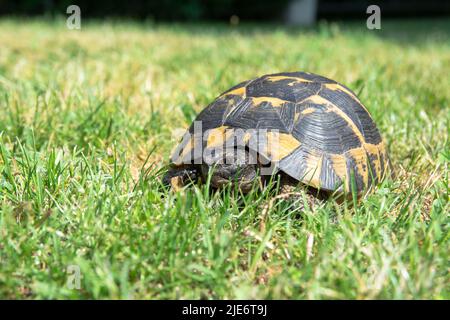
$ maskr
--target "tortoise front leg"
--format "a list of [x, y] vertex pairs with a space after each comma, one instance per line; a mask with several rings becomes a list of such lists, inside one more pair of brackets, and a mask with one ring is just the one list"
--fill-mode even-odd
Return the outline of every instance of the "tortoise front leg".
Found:
[[162, 179], [162, 183], [166, 186], [170, 186], [173, 190], [177, 191], [190, 182], [196, 182], [199, 177], [199, 173], [196, 167], [192, 166], [184, 166], [182, 167], [174, 167], [169, 170]]
[[262, 233], [265, 229], [265, 223], [267, 216], [272, 209], [272, 208], [276, 206], [278, 201], [286, 201], [295, 204], [295, 209], [300, 211], [304, 211], [308, 205], [311, 210], [315, 210], [316, 204], [317, 206], [322, 203], [318, 196], [317, 191], [315, 193], [310, 190], [306, 186], [294, 179], [290, 177], [285, 174], [281, 174], [280, 185], [279, 184], [278, 194], [267, 202], [266, 202], [262, 208], [260, 224], [260, 230]]

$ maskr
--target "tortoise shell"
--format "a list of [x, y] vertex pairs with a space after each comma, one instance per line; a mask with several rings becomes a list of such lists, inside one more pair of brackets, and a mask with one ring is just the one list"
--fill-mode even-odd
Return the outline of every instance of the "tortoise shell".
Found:
[[[198, 115], [180, 144], [176, 147], [171, 158], [173, 165], [192, 163], [200, 163], [203, 156], [202, 150], [215, 147], [230, 138], [237, 129], [249, 130], [254, 129], [265, 132], [267, 142], [265, 147], [258, 149], [258, 154], [275, 164], [275, 168], [308, 185], [316, 188], [330, 191], [339, 190], [356, 190], [360, 192], [381, 181], [387, 171], [389, 161], [384, 142], [369, 112], [351, 90], [338, 82], [315, 74], [302, 72], [291, 72], [265, 75], [258, 78], [242, 82], [226, 91], [219, 96]], [[196, 123], [201, 123], [200, 137], [194, 135]], [[249, 141], [248, 136], [244, 136], [245, 143]]]

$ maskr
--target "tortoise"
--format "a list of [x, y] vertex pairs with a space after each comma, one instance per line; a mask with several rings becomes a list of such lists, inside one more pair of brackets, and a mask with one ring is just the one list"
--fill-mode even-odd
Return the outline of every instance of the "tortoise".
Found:
[[266, 75], [240, 83], [221, 94], [198, 115], [171, 156], [171, 167], [163, 179], [163, 183], [177, 187], [184, 185], [190, 181], [207, 180], [209, 174], [211, 187], [220, 188], [231, 183], [237, 185], [243, 193], [249, 192], [256, 182], [281, 174], [281, 183], [286, 185], [299, 184], [327, 192], [356, 192], [360, 194], [376, 185], [386, 176], [389, 166], [389, 159], [385, 144], [368, 110], [348, 87], [326, 77], [306, 72], [285, 72]]

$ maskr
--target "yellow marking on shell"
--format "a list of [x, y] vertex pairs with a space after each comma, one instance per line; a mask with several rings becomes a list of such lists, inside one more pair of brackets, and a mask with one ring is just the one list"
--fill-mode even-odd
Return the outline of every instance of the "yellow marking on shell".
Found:
[[343, 183], [345, 190], [348, 191], [348, 189], [349, 183], [348, 185], [349, 180], [347, 176], [347, 165], [345, 156], [340, 154], [331, 154], [330, 156], [332, 163], [332, 167], [335, 174], [340, 178]]
[[310, 114], [316, 111], [318, 109], [310, 107], [308, 108], [307, 108], [301, 111], [301, 114], [304, 115]]
[[354, 93], [353, 93], [349, 90], [343, 86], [337, 83], [326, 83], [328, 84], [324, 84], [324, 87], [333, 91], [339, 90], [344, 92], [350, 96], [354, 99], [358, 101], [360, 101], [359, 100]]
[[231, 129], [229, 135], [227, 130], [226, 141], [230, 139], [233, 135], [233, 146], [240, 147], [246, 146], [252, 137], [257, 137], [256, 130], [246, 130], [239, 128], [235, 129]]
[[[196, 141], [193, 136], [192, 136], [182, 149], [181, 152], [178, 152], [178, 157], [176, 152], [179, 146], [180, 145], [176, 145], [174, 149], [172, 150], [171, 154], [171, 158], [172, 162], [176, 165], [179, 165], [183, 163], [183, 159], [194, 149]], [[183, 143], [183, 142], [184, 141], [180, 142]]]
[[330, 83], [328, 84], [324, 84], [324, 87], [333, 91], [341, 91], [347, 94], [348, 95], [360, 105], [369, 115], [370, 117], [370, 114], [367, 109], [361, 102], [357, 96], [352, 92], [343, 86], [337, 83]]
[[[345, 152], [346, 155], [350, 155], [355, 163], [356, 167], [356, 173], [361, 176], [362, 176], [364, 186], [368, 187], [368, 159], [365, 148], [364, 147], [361, 147], [357, 148], [351, 149]], [[350, 177], [347, 178], [350, 180]]]
[[300, 116], [304, 116], [312, 113], [316, 111], [317, 111], [317, 109], [312, 107], [308, 107], [300, 112], [296, 112], [294, 115], [294, 123], [297, 123], [300, 117]]
[[251, 97], [252, 100], [255, 105], [256, 106], [257, 106], [265, 102], [269, 103], [274, 107], [278, 107], [284, 104], [285, 103], [290, 102], [285, 100], [273, 97]]
[[374, 172], [371, 173], [378, 178], [380, 181], [383, 177], [383, 172], [381, 172], [381, 157], [385, 158], [384, 157], [385, 153], [385, 149], [384, 142], [382, 142], [377, 145], [372, 144], [368, 143], [364, 144], [363, 147], [366, 151], [369, 156], [375, 156], [375, 157], [372, 161], [371, 165], [374, 166], [370, 169]]
[[275, 132], [267, 132], [267, 141], [266, 150], [259, 150], [263, 155], [268, 157], [272, 161], [279, 161], [284, 158], [300, 146], [300, 142], [296, 139], [290, 134]]
[[355, 124], [348, 115], [339, 108], [337, 106], [326, 99], [318, 95], [314, 95], [307, 99], [307, 100], [317, 104], [325, 105], [327, 107], [327, 111], [325, 112], [333, 112], [335, 113], [345, 120], [362, 144], [366, 142], [361, 132]]
[[[385, 149], [383, 141], [377, 145], [366, 143], [364, 137], [361, 132], [352, 120], [340, 109], [337, 106], [321, 96], [315, 95], [307, 99], [308, 100], [314, 103], [325, 105], [327, 108], [327, 112], [333, 112], [335, 113], [344, 119], [361, 142], [361, 147], [349, 150], [344, 153], [349, 155], [354, 159], [357, 173], [362, 176], [363, 182], [367, 188], [370, 171], [369, 173], [369, 168], [370, 164], [368, 155], [373, 156], [377, 155], [372, 161], [373, 169], [373, 174], [377, 176], [380, 181], [383, 178], [384, 174], [381, 170], [381, 163], [380, 157], [385, 158]], [[347, 189], [349, 187], [350, 181], [350, 177], [347, 177], [347, 167], [344, 160], [338, 159], [338, 155], [333, 155], [332, 157], [333, 163], [339, 163], [339, 165], [333, 165], [336, 173], [342, 180], [345, 177]]]
[[[384, 142], [380, 142], [378, 145], [366, 143], [361, 147], [349, 150], [346, 153], [350, 154], [355, 161], [358, 173], [363, 177], [364, 185], [368, 186], [369, 175], [373, 174], [373, 176], [378, 178], [379, 181], [383, 179], [386, 171], [386, 155]], [[382, 173], [381, 167], [381, 158], [382, 156], [385, 163], [385, 169]], [[371, 163], [369, 157], [369, 156], [375, 156]], [[369, 171], [372, 170], [372, 173]], [[369, 166], [373, 166], [372, 168]]]
[[[356, 170], [358, 174], [362, 176], [364, 185], [368, 188], [368, 181], [370, 173], [370, 165], [373, 165], [372, 170], [372, 175], [380, 181], [385, 177], [381, 171], [380, 157], [385, 155], [384, 142], [379, 143], [378, 145], [366, 143], [361, 147], [346, 151], [344, 155], [338, 154], [331, 154], [329, 155], [331, 159], [334, 172], [344, 183], [345, 190], [347, 191], [351, 190], [350, 185], [350, 177], [348, 176], [346, 159], [345, 155], [351, 156], [355, 162], [356, 166], [355, 170]], [[370, 164], [368, 156], [375, 156], [375, 157]]]
[[[387, 153], [384, 141], [382, 141], [377, 145], [379, 154], [378, 160], [379, 160], [378, 166], [379, 170], [377, 172], [380, 179], [384, 179], [389, 172], [391, 168], [390, 167], [390, 162]], [[382, 173], [381, 171], [381, 158], [383, 159], [384, 167], [384, 169]]]
[[252, 132], [248, 131], [246, 131], [242, 138], [244, 145], [246, 145], [249, 141], [252, 136]]
[[382, 175], [382, 178], [384, 178], [390, 173], [391, 175], [395, 173], [391, 171], [393, 168], [387, 153], [385, 150], [382, 154], [384, 161], [385, 170], [384, 171]]
[[208, 135], [206, 143], [206, 148], [211, 148], [220, 146], [224, 145], [225, 141], [228, 140], [229, 137], [233, 135], [233, 131], [231, 128], [230, 130], [228, 126], [221, 126], [216, 128], [208, 130]]
[[208, 130], [208, 134], [206, 142], [206, 148], [210, 149], [219, 147], [226, 146], [227, 141], [232, 142], [234, 146], [246, 146], [250, 140], [254, 136], [254, 132], [248, 130], [238, 129], [231, 128], [227, 126], [223, 126]]
[[318, 95], [313, 95], [304, 100], [305, 101], [309, 101], [316, 104], [332, 104], [329, 101], [322, 97]]
[[322, 161], [323, 155], [315, 154], [310, 154], [306, 160], [306, 164], [307, 168], [302, 180], [310, 185], [315, 188], [320, 188], [321, 184], [320, 174], [321, 174], [322, 165]]
[[313, 82], [299, 77], [285, 76], [269, 76], [265, 79], [271, 82], [275, 82], [285, 80], [290, 80], [293, 82], [291, 82], [287, 85], [291, 86], [295, 83], [302, 83]]
[[246, 87], [244, 86], [237, 88], [230, 91], [222, 95], [221, 97], [224, 97], [230, 95], [235, 95], [242, 96], [244, 99], [246, 95]]

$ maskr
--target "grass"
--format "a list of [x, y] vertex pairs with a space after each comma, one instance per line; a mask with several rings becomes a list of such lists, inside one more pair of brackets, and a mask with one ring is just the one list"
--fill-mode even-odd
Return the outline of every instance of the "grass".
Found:
[[[67, 30], [63, 21], [3, 19], [0, 25], [0, 298], [107, 298], [164, 299], [168, 298], [369, 299], [449, 299], [449, 128], [450, 20], [384, 21], [380, 31], [367, 31], [364, 22], [321, 24], [317, 28], [305, 30], [266, 25], [229, 26], [225, 25], [156, 25], [151, 23], [113, 22], [86, 22], [80, 31]], [[198, 112], [220, 93], [238, 82], [267, 73], [295, 70], [315, 72], [344, 83], [357, 92], [370, 111], [387, 143], [397, 176], [384, 182], [372, 193], [365, 195], [356, 206], [331, 199], [313, 210], [282, 202], [271, 209], [261, 229], [261, 208], [274, 194], [268, 191], [237, 197], [228, 192], [210, 193], [204, 185], [172, 194], [160, 187], [159, 180], [180, 131], [188, 126]], [[72, 290], [70, 285], [73, 265], [81, 271], [81, 288]]]

